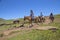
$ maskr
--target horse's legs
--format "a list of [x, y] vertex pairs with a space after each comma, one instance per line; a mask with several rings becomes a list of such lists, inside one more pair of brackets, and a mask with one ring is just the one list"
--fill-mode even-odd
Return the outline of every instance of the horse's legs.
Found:
[[51, 24], [54, 20], [54, 17], [50, 17]]
[[54, 20], [55, 19], [52, 19], [52, 23]]
[[44, 23], [45, 21], [44, 17], [43, 19], [42, 19]]
[[17, 21], [18, 23], [19, 25], [19, 21]]
[[26, 20], [24, 17], [24, 23], [25, 25], [25, 20]]

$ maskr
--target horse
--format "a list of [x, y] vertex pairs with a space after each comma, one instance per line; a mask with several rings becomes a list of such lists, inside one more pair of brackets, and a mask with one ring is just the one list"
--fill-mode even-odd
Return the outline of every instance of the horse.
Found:
[[24, 16], [24, 24], [27, 19], [29, 22], [30, 23], [32, 23], [32, 18], [29, 16]]
[[40, 16], [38, 16], [40, 20], [38, 21], [42, 23], [45, 22], [45, 18]]
[[14, 19], [13, 24], [19, 23], [21, 21], [17, 20], [15, 20]]
[[39, 21], [39, 17], [35, 17], [34, 20], [35, 23], [38, 23]]
[[54, 17], [52, 17], [50, 16], [49, 18], [52, 23], [54, 21]]
[[52, 23], [54, 21], [54, 17], [52, 13], [51, 13], [49, 17], [49, 18], [51, 21]]

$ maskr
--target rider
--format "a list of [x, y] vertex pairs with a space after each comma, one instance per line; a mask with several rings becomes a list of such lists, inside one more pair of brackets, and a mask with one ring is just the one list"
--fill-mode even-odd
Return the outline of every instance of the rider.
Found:
[[42, 11], [40, 15], [42, 18], [43, 16]]
[[29, 12], [31, 12], [30, 16], [32, 19], [33, 21], [34, 19], [34, 14], [32, 10]]
[[53, 14], [51, 12], [50, 17], [53, 17]]

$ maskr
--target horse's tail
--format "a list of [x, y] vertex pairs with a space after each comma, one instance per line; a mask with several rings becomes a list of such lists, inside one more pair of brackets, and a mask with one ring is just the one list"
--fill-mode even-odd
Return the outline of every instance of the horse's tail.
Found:
[[25, 15], [24, 17], [24, 22], [25, 20]]
[[54, 20], [54, 17], [53, 18]]

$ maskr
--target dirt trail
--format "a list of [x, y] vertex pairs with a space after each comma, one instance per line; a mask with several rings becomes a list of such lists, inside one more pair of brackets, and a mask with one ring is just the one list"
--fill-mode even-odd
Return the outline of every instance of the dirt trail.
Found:
[[[10, 38], [20, 34], [25, 34], [31, 32], [31, 29], [30, 28], [26, 29], [28, 28], [16, 28], [18, 29], [14, 29], [5, 31], [5, 36], [1, 37], [0, 40], [7, 40], [7, 38]], [[11, 35], [8, 34], [12, 32], [13, 31], [19, 31], [19, 32], [11, 34]], [[29, 32], [26, 32], [27, 31]]]
[[19, 31], [26, 30], [30, 30], [32, 28], [22, 27], [20, 28], [15, 28], [3, 31], [3, 33], [6, 35], [10, 35], [8, 34], [14, 31]]
[[4, 35], [10, 35], [8, 34], [14, 31], [26, 30], [37, 29], [43, 30], [47, 30], [52, 28], [56, 28], [57, 27], [49, 26], [42, 26], [42, 27], [36, 24], [33, 24], [33, 27], [29, 28], [25, 27], [19, 28], [15, 28], [8, 30], [3, 31]]

